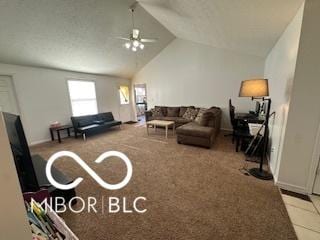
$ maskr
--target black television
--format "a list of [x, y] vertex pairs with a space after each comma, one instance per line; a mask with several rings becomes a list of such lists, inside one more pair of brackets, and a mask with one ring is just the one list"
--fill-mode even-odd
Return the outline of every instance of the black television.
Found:
[[9, 113], [3, 113], [3, 115], [10, 144], [12, 151], [19, 179], [22, 192], [32, 192], [40, 190], [35, 172], [32, 160], [29, 149], [24, 132], [20, 117], [16, 115]]

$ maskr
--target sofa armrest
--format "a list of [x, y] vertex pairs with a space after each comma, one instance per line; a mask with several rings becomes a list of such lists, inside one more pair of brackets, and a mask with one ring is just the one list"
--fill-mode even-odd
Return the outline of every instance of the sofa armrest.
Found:
[[221, 128], [221, 122], [222, 112], [220, 108], [213, 108], [209, 110], [213, 115], [211, 120], [209, 121], [208, 126], [211, 127], [215, 128], [217, 131], [217, 133], [219, 133]]
[[215, 116], [215, 128], [217, 129], [217, 133], [219, 133], [221, 129], [221, 124], [222, 112], [220, 109]]
[[152, 117], [152, 111], [150, 110], [146, 111], [145, 112], [145, 119], [146, 121], [150, 121], [150, 117]]
[[71, 122], [73, 126], [75, 132], [76, 131], [77, 132], [78, 131], [78, 127], [79, 127], [77, 119], [75, 117], [71, 117]]

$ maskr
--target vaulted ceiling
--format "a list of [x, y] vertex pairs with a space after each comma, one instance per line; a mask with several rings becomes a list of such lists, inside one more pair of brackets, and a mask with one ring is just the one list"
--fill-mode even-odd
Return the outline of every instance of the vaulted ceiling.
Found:
[[115, 38], [119, 36], [128, 37], [132, 30], [131, 13], [128, 9], [135, 0], [0, 0], [0, 62], [22, 65], [44, 67], [99, 74], [106, 74], [129, 78], [156, 55], [175, 38], [169, 31], [140, 6], [137, 7], [135, 14], [135, 24], [141, 31], [143, 37], [159, 38], [158, 42], [151, 44], [145, 44], [145, 49], [136, 54], [123, 47], [124, 42]]
[[140, 29], [143, 37], [159, 38], [158, 42], [151, 44], [147, 44], [144, 50], [136, 54], [125, 49], [122, 42], [117, 39], [118, 36], [128, 36], [132, 29], [131, 16], [128, 8], [135, 0], [0, 0], [0, 62], [4, 63], [60, 69], [98, 74], [104, 74], [130, 78], [140, 69], [153, 58], [176, 37], [216, 47], [228, 49], [258, 56], [265, 57], [282, 33], [297, 11], [303, 0], [138, 0], [141, 5], [137, 7], [135, 14], [136, 27]]
[[304, 0], [138, 0], [145, 9], [177, 37], [184, 39], [221, 48], [229, 49], [257, 56], [265, 57], [295, 15], [298, 9], [302, 4]]

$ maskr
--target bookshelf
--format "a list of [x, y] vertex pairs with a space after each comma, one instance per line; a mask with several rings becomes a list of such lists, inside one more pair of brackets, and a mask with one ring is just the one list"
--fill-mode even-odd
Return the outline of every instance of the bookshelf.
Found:
[[55, 213], [50, 206], [46, 202], [44, 209], [37, 201], [32, 201], [31, 203], [25, 202], [27, 213], [28, 218], [30, 226], [32, 233], [33, 240], [79, 240], [78, 238], [67, 225], [64, 220]]

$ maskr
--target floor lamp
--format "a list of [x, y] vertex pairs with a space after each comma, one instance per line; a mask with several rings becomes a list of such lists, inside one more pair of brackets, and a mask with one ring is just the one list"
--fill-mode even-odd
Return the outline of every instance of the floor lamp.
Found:
[[265, 97], [269, 97], [269, 93], [268, 80], [266, 79], [253, 79], [249, 80], [245, 80], [241, 82], [240, 92], [239, 93], [239, 97], [250, 97], [253, 99], [251, 100], [258, 99], [266, 102], [266, 111], [264, 125], [265, 129], [262, 144], [263, 142], [263, 148], [260, 161], [259, 168], [253, 168], [249, 169], [249, 173], [253, 176], [260, 179], [266, 180], [270, 180], [273, 178], [271, 174], [263, 169], [263, 163], [266, 158], [267, 154], [268, 141], [269, 135], [269, 120], [271, 104], [271, 99]]

